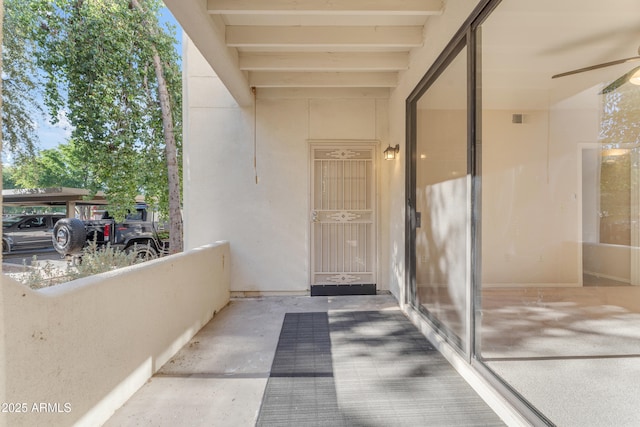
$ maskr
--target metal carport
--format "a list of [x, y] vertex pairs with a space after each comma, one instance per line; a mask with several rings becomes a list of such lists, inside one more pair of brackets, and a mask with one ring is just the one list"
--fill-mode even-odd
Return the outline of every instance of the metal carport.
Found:
[[3, 205], [12, 206], [66, 206], [66, 217], [75, 217], [75, 206], [107, 205], [107, 202], [104, 192], [99, 192], [94, 195], [88, 190], [84, 189], [61, 187], [54, 187], [50, 188], [16, 189], [2, 190], [2, 201]]

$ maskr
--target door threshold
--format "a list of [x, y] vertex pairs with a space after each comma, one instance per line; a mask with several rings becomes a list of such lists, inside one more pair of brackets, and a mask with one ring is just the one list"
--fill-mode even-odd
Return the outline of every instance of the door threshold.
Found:
[[311, 285], [311, 296], [335, 296], [358, 295], [376, 295], [376, 284], [351, 284], [347, 285]]

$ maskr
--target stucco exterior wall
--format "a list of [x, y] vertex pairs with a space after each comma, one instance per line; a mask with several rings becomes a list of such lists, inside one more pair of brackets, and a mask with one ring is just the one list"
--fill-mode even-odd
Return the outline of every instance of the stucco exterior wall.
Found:
[[0, 426], [49, 426], [62, 425], [95, 426], [103, 423], [229, 301], [229, 271], [230, 259], [228, 243], [218, 243], [161, 259], [35, 291], [5, 276], [1, 277], [2, 301], [2, 346], [0, 350], [4, 362], [0, 367], [1, 403], [14, 404], [0, 414]]
[[[257, 89], [255, 107], [241, 108], [237, 105], [194, 46], [185, 39], [186, 98], [185, 171], [185, 246], [190, 248], [221, 239], [230, 241], [232, 254], [231, 291], [238, 295], [309, 294], [310, 259], [309, 141], [328, 140], [379, 141], [379, 156], [388, 143], [388, 91], [332, 90], [328, 91]], [[378, 253], [379, 264], [378, 289], [388, 289], [389, 266], [386, 251], [388, 247], [388, 217], [387, 208], [378, 211], [378, 240], [385, 249]], [[387, 206], [389, 168], [397, 167], [401, 163], [378, 161], [378, 206]]]
[[240, 294], [309, 293], [309, 237], [308, 140], [340, 139], [379, 140], [380, 152], [388, 145], [400, 144], [398, 160], [378, 163], [378, 288], [390, 290], [400, 301], [404, 301], [405, 259], [405, 101], [426, 71], [477, 4], [477, 0], [446, 2], [444, 15], [430, 17], [424, 34], [425, 46], [412, 51], [409, 69], [401, 74], [398, 85], [393, 91], [381, 90], [335, 89], [257, 90], [255, 107], [240, 108], [187, 37], [184, 42], [185, 94], [185, 179], [184, 189], [185, 246], [189, 248], [220, 239], [229, 240], [234, 260], [231, 277], [231, 291]]

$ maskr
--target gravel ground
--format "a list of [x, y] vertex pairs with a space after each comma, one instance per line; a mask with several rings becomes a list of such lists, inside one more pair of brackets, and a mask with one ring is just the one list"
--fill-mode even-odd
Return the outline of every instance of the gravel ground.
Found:
[[[3, 254], [2, 259], [2, 273], [6, 274], [11, 277], [19, 281], [30, 271], [34, 268], [44, 268], [48, 263], [52, 265], [63, 274], [63, 273], [69, 263], [64, 259], [54, 250], [42, 250], [38, 251]], [[37, 258], [35, 264], [33, 261], [34, 256]]]

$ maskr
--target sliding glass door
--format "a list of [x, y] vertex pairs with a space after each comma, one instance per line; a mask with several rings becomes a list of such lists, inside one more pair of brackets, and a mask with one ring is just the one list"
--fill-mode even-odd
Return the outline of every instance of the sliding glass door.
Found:
[[415, 262], [416, 304], [447, 336], [461, 351], [467, 351], [469, 286], [470, 176], [468, 172], [467, 103], [466, 75], [467, 71], [467, 48], [462, 44], [440, 76], [416, 102], [416, 180], [414, 197], [416, 214], [419, 219], [415, 229]]
[[485, 373], [504, 393], [544, 422], [567, 426], [640, 425], [640, 397], [635, 373], [640, 372], [640, 63], [638, 59], [640, 2], [634, 0], [538, 2], [520, 0], [482, 1], [407, 100], [409, 159], [407, 165], [408, 290], [414, 307], [480, 372]]

